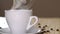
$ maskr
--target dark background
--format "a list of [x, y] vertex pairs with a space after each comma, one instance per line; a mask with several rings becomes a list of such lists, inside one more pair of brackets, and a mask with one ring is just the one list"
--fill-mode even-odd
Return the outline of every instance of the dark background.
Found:
[[[60, 17], [60, 0], [33, 0], [33, 7], [32, 5], [33, 9], [33, 15], [35, 15], [39, 17]], [[12, 5], [12, 0], [0, 0], [0, 16], [4, 16], [4, 10], [6, 9], [10, 9]]]

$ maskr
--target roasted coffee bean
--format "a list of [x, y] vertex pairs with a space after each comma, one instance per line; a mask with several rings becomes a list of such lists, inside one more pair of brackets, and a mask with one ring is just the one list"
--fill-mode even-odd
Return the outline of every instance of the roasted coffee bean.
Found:
[[40, 28], [41, 28], [41, 26], [37, 26]]
[[37, 24], [40, 25], [40, 23]]
[[56, 29], [56, 31], [59, 31], [59, 29]]
[[47, 32], [50, 32], [48, 29]]
[[46, 29], [41, 29], [41, 31], [44, 31]]
[[46, 33], [46, 31], [42, 31], [45, 33]]
[[42, 27], [45, 28], [45, 26]]
[[46, 25], [44, 26], [42, 27], [45, 28], [48, 26]]
[[47, 25], [44, 26], [47, 27]]
[[53, 28], [49, 29], [52, 30], [53, 30]]

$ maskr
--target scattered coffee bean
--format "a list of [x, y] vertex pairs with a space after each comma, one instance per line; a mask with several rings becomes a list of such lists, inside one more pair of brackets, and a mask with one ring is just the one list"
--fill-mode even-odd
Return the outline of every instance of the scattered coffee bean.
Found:
[[47, 25], [44, 26], [47, 27]]
[[40, 28], [41, 28], [41, 26], [37, 26]]
[[46, 25], [44, 26], [42, 27], [45, 28], [48, 26]]
[[59, 31], [59, 29], [56, 29], [56, 31]]
[[46, 31], [42, 31], [45, 33], [46, 33]]
[[44, 31], [46, 29], [41, 29], [41, 31]]
[[52, 30], [53, 30], [53, 28], [49, 29]]
[[40, 25], [40, 23], [37, 24]]
[[47, 32], [50, 32], [48, 29]]
[[42, 27], [45, 28], [45, 26]]

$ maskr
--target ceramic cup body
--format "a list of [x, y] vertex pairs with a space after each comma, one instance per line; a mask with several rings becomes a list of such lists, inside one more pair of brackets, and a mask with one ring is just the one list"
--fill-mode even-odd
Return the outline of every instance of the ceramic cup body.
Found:
[[27, 26], [30, 16], [32, 16], [32, 10], [5, 10], [5, 15], [8, 25], [9, 26], [12, 33], [13, 34], [27, 34], [25, 33], [26, 31]]

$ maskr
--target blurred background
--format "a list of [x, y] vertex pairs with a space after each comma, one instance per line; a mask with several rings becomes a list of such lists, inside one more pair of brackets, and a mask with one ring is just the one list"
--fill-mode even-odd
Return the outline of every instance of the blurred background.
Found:
[[[35, 15], [39, 17], [60, 17], [60, 1], [59, 3], [60, 0], [33, 0], [32, 2], [33, 14], [34, 15]], [[6, 10], [10, 9], [13, 3], [13, 1], [11, 0], [0, 0], [0, 16], [4, 16], [4, 10]], [[26, 0], [28, 1], [30, 0]]]

